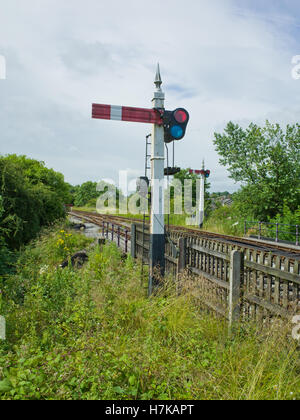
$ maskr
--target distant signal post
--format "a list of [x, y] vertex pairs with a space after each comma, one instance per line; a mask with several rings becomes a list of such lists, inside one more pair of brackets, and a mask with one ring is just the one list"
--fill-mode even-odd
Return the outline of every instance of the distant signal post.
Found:
[[165, 235], [164, 212], [164, 172], [165, 150], [164, 142], [168, 143], [175, 140], [179, 140], [184, 137], [187, 124], [189, 120], [189, 115], [186, 110], [179, 108], [174, 111], [165, 111], [164, 106], [165, 96], [161, 88], [162, 83], [159, 66], [158, 65], [154, 83], [156, 88], [152, 102], [154, 104], [152, 109], [130, 107], [99, 104], [93, 104], [92, 109], [92, 118], [120, 121], [147, 123], [153, 124], [151, 156], [151, 194], [152, 200], [151, 205], [150, 228], [150, 270], [148, 290], [150, 296], [159, 283], [159, 276], [163, 276], [165, 271]]
[[210, 175], [210, 170], [205, 170], [205, 164], [203, 160], [202, 170], [190, 170], [190, 174], [194, 174], [199, 175], [201, 176], [200, 181], [200, 192], [199, 209], [197, 213], [197, 219], [196, 219], [198, 227], [202, 228], [204, 223], [205, 207], [205, 179], [208, 179]]

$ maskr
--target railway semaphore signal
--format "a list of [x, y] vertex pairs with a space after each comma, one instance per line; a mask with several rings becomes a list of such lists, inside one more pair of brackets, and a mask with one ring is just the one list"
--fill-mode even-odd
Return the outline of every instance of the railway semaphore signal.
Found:
[[158, 269], [159, 274], [164, 275], [165, 267], [165, 235], [164, 212], [164, 180], [165, 142], [183, 139], [189, 119], [189, 114], [185, 109], [179, 108], [174, 111], [166, 111], [164, 107], [165, 96], [161, 88], [162, 83], [159, 66], [158, 64], [154, 83], [156, 90], [152, 101], [153, 105], [152, 109], [99, 104], [92, 104], [92, 118], [120, 121], [147, 123], [153, 124], [152, 140], [151, 147], [151, 205], [150, 228], [150, 255], [149, 296], [158, 284], [158, 280], [155, 271]]
[[189, 173], [192, 174], [200, 175], [201, 176], [200, 187], [200, 192], [199, 209], [197, 215], [197, 226], [198, 224], [201, 229], [203, 226], [205, 212], [204, 214], [205, 204], [205, 177], [207, 180], [210, 176], [211, 172], [210, 170], [205, 170], [205, 164], [203, 160], [203, 165], [201, 170], [190, 170]]

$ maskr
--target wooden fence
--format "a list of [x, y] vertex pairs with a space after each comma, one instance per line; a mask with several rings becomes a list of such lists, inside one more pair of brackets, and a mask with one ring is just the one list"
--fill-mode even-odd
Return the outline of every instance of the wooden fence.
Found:
[[[201, 303], [226, 318], [231, 322], [246, 319], [253, 319], [267, 323], [271, 322], [273, 318], [278, 316], [288, 319], [300, 311], [300, 273], [299, 261], [297, 260], [268, 252], [256, 251], [227, 243], [221, 240], [202, 238], [191, 236], [185, 232], [173, 232], [166, 241], [165, 254], [165, 260], [166, 272], [172, 275], [176, 281], [180, 282], [181, 273], [187, 273], [194, 286], [192, 291]], [[141, 224], [133, 224], [131, 232], [131, 252], [133, 257], [143, 259], [147, 263], [149, 254], [149, 232], [148, 227]]]

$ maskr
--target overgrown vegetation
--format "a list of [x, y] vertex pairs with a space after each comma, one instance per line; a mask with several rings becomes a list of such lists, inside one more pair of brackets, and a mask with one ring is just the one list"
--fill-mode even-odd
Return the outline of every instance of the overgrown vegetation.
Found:
[[222, 234], [241, 236], [244, 234], [244, 219], [241, 215], [234, 202], [233, 206], [224, 206], [220, 205], [213, 211], [208, 219], [204, 223], [204, 230]]
[[69, 185], [65, 183], [63, 175], [45, 167], [44, 163], [23, 156], [10, 155], [6, 156], [0, 156], [0, 276], [7, 274], [11, 262], [12, 252], [18, 251], [22, 245], [26, 244], [38, 235], [42, 227], [51, 225], [57, 220], [65, 217], [64, 203], [68, 203], [71, 198], [69, 191]]
[[140, 267], [129, 258], [124, 261], [119, 251], [113, 244], [105, 247], [101, 253], [97, 247], [89, 251], [89, 262], [81, 271], [75, 268], [59, 269], [58, 264], [70, 253], [89, 246], [89, 241], [81, 235], [75, 235], [64, 226], [55, 231], [49, 232], [38, 241], [28, 246], [18, 261], [18, 272], [1, 285], [2, 295], [0, 312], [7, 320], [7, 341], [0, 342], [0, 399], [300, 399], [300, 361], [295, 342], [286, 339], [286, 332], [281, 328], [259, 334], [251, 325], [242, 325], [235, 336], [229, 336], [226, 322], [200, 311], [191, 289], [186, 287], [178, 297], [171, 282], [155, 297], [148, 299], [144, 289], [140, 287]]
[[[0, 276], [3, 275], [7, 275], [11, 270], [11, 264], [13, 260], [13, 255], [11, 251], [8, 248], [5, 242], [4, 238], [4, 234], [6, 233], [5, 229], [3, 229], [0, 225]], [[1, 196], [0, 197], [0, 221], [4, 212], [3, 204], [3, 200]]]
[[6, 157], [0, 157], [0, 194], [2, 197], [3, 212], [0, 220], [0, 225], [3, 231], [5, 240], [8, 246], [12, 249], [17, 249], [22, 245], [27, 243], [35, 237], [43, 226], [49, 225], [65, 215], [64, 204], [68, 199], [69, 191], [68, 186], [64, 181], [63, 175], [46, 168], [43, 162], [39, 162], [35, 160], [29, 159], [24, 156], [10, 155]]

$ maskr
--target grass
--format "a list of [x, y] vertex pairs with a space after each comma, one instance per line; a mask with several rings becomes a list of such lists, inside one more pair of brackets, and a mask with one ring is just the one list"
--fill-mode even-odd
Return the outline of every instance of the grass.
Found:
[[[286, 339], [286, 330], [274, 328], [264, 333], [259, 332], [253, 325], [242, 325], [234, 336], [228, 334], [228, 323], [200, 310], [187, 281], [183, 281], [182, 294], [178, 297], [170, 279], [156, 296], [148, 300], [144, 288], [140, 287], [140, 266], [129, 257], [125, 262], [115, 244], [107, 245], [101, 253], [97, 247], [89, 249], [89, 261], [81, 271], [74, 268], [61, 269], [57, 266], [67, 255], [76, 250], [90, 247], [90, 241], [83, 236], [69, 233], [66, 227], [61, 227], [53, 232], [49, 232], [25, 250], [19, 261], [17, 274], [9, 278], [1, 287], [3, 291], [0, 312], [7, 319], [7, 341], [0, 342], [0, 399], [167, 399], [240, 400], [255, 399], [300, 399], [300, 360], [296, 343]], [[62, 248], [61, 240], [70, 242]]]

